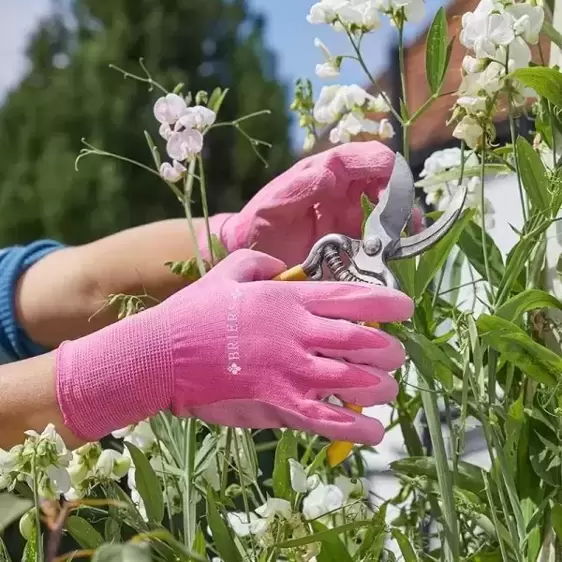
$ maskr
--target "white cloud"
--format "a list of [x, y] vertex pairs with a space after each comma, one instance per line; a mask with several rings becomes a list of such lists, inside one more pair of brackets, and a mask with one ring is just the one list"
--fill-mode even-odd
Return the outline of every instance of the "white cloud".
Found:
[[50, 0], [26, 0], [18, 2], [17, 0], [0, 0], [0, 99], [4, 96], [9, 88], [15, 86], [25, 69], [25, 49], [30, 35], [40, 19], [50, 11]]

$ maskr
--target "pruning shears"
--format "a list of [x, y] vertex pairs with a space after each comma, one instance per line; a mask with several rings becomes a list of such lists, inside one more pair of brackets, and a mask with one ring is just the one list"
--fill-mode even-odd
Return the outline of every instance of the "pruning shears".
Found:
[[[361, 241], [341, 234], [328, 234], [316, 242], [304, 262], [281, 273], [274, 279], [284, 281], [322, 280], [326, 271], [337, 281], [374, 283], [396, 289], [400, 288], [397, 280], [388, 266], [388, 261], [406, 259], [422, 254], [436, 243], [449, 231], [463, 209], [467, 191], [466, 186], [459, 185], [449, 207], [431, 226], [419, 233], [411, 236], [403, 236], [403, 232], [411, 217], [415, 196], [414, 180], [410, 167], [402, 155], [397, 152], [392, 173], [387, 186], [378, 203], [365, 222]], [[328, 448], [327, 455], [329, 466], [336, 466], [345, 460], [353, 448], [353, 443], [335, 441]], [[363, 410], [356, 405], [344, 403], [345, 407], [359, 413]], [[379, 324], [365, 322], [366, 326], [380, 328]]]

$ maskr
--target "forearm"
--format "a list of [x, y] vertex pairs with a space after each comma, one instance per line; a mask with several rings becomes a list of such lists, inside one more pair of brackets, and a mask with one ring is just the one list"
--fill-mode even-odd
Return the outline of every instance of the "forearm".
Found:
[[49, 423], [54, 424], [57, 431], [70, 449], [78, 446], [82, 443], [65, 427], [56, 397], [55, 368], [55, 352], [0, 367], [0, 448], [7, 449], [24, 441], [24, 432], [31, 429], [41, 433]]
[[[113, 307], [102, 310], [109, 294], [147, 294], [160, 302], [187, 284], [182, 278], [170, 272], [164, 262], [186, 260], [196, 255], [186, 219], [174, 219], [133, 228], [82, 246], [64, 249], [50, 254], [33, 265], [21, 278], [16, 295], [16, 313], [20, 324], [32, 340], [48, 348], [54, 348], [67, 339], [74, 339], [93, 332], [117, 320], [117, 309]], [[200, 244], [207, 244], [202, 220], [196, 219], [196, 227], [199, 232]], [[157, 301], [147, 299], [148, 305]]]

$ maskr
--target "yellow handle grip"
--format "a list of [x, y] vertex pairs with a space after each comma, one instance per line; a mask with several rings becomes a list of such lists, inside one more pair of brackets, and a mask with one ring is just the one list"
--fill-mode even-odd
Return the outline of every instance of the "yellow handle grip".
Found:
[[[327, 456], [328, 462], [331, 467], [335, 467], [346, 459], [353, 448], [353, 443], [340, 441], [336, 441], [331, 443], [327, 450]], [[273, 280], [286, 281], [305, 281], [309, 279], [302, 267], [299, 265], [291, 268], [277, 275]], [[355, 412], [362, 413], [362, 407], [351, 404], [344, 403], [345, 407]], [[380, 324], [367, 322], [363, 325], [374, 328], [379, 328]]]
[[305, 281], [309, 279], [303, 268], [299, 265], [291, 268], [277, 275], [273, 280], [284, 281]]
[[[327, 459], [330, 467], [334, 467], [338, 465], [346, 459], [352, 451], [354, 444], [349, 442], [335, 441], [328, 446], [327, 453]], [[344, 406], [349, 409], [360, 414], [362, 411], [362, 407], [352, 404], [344, 403]], [[363, 324], [368, 327], [377, 328], [381, 326], [377, 323], [373, 323], [367, 322]]]

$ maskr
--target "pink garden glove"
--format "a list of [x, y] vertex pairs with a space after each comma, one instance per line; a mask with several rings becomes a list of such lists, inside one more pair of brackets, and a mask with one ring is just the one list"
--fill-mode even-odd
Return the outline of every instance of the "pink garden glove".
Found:
[[240, 427], [263, 428], [287, 427], [314, 432], [329, 438], [369, 444], [378, 444], [383, 437], [383, 427], [378, 421], [320, 401], [333, 394], [348, 402], [362, 406], [387, 403], [395, 398], [398, 383], [387, 373], [403, 365], [404, 353], [400, 342], [381, 331], [357, 325], [347, 321], [405, 321], [413, 312], [413, 302], [402, 293], [369, 284], [325, 282], [281, 282], [269, 280], [286, 268], [284, 263], [264, 254], [242, 249], [229, 256], [200, 280], [177, 293], [159, 305], [78, 340], [65, 342], [57, 350], [57, 395], [66, 425], [76, 436], [88, 441], [97, 440], [117, 429], [136, 422], [170, 407], [175, 414], [197, 417], [207, 422]]
[[[244, 208], [240, 213], [215, 215], [211, 220], [211, 230], [220, 237], [229, 252], [244, 248], [252, 248], [276, 257], [292, 266], [302, 262], [315, 242], [326, 234], [333, 232], [359, 238], [363, 213], [360, 202], [362, 192], [366, 193], [372, 202], [378, 202], [380, 193], [388, 183], [394, 163], [394, 153], [384, 145], [376, 141], [344, 144], [325, 152], [305, 158], [263, 188]], [[421, 227], [421, 214], [416, 210], [414, 228], [418, 231]], [[201, 233], [201, 251], [206, 252], [206, 237]]]

